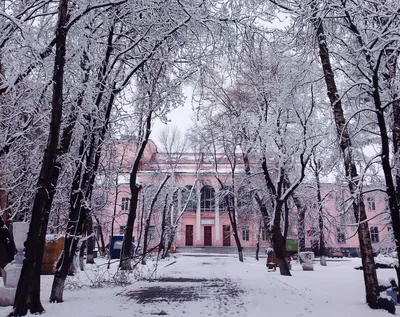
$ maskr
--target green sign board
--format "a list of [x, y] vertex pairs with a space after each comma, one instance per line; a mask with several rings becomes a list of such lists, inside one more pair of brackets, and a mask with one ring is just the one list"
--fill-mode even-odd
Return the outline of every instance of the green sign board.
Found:
[[287, 239], [286, 244], [286, 250], [292, 252], [297, 252], [298, 250], [298, 244], [297, 240], [291, 239]]

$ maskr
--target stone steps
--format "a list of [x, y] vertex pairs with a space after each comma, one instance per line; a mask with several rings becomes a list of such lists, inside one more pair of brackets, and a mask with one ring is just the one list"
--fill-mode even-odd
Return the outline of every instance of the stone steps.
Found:
[[[176, 253], [185, 254], [210, 254], [233, 255], [237, 255], [237, 248], [232, 246], [230, 247], [211, 247], [213, 246], [205, 247], [200, 247], [192, 246], [194, 247], [185, 246], [183, 247], [177, 247], [176, 249]], [[255, 258], [256, 251], [256, 247], [244, 247], [243, 250], [243, 254], [246, 256], [254, 256]], [[264, 256], [265, 254], [265, 247], [260, 247], [259, 257], [260, 256]]]

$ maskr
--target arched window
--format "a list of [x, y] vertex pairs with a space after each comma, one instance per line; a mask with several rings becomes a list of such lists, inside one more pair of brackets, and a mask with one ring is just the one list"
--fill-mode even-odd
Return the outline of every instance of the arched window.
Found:
[[233, 207], [234, 203], [234, 198], [233, 187], [231, 186], [224, 186], [224, 188], [219, 191], [219, 211], [220, 213], [224, 213], [228, 212], [228, 206]]
[[186, 206], [185, 212], [196, 212], [197, 208], [197, 198], [196, 189], [192, 187], [194, 186], [188, 185], [187, 185], [182, 189], [181, 194], [182, 192], [181, 199], [181, 205], [183, 209]]
[[242, 186], [238, 189], [237, 203], [239, 208], [244, 207], [248, 207], [252, 202], [252, 198], [250, 193], [246, 187]]
[[201, 188], [201, 195], [200, 208], [202, 212], [214, 212], [215, 210], [215, 191], [213, 187], [208, 185], [206, 185]]

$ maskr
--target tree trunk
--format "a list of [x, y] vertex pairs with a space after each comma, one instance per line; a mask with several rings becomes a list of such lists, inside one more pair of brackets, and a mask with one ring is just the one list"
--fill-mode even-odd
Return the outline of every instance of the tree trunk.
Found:
[[235, 242], [237, 246], [238, 254], [239, 261], [242, 262], [244, 261], [243, 252], [243, 247], [241, 245], [240, 239], [238, 235], [237, 226], [235, 221], [235, 224], [232, 223], [233, 234]]
[[[132, 248], [133, 232], [133, 228], [136, 217], [136, 212], [138, 201], [138, 197], [142, 187], [135, 184], [134, 186], [131, 186], [131, 199], [130, 208], [128, 216], [127, 224], [124, 237], [123, 246], [121, 252], [120, 266], [121, 270], [131, 270], [132, 268], [131, 262], [132, 258]], [[133, 178], [135, 183], [136, 183], [136, 172]]]
[[28, 236], [25, 246], [25, 256], [21, 273], [16, 292], [12, 316], [26, 316], [28, 308], [32, 314], [42, 313], [44, 310], [40, 300], [40, 278], [45, 239], [49, 217], [49, 213], [44, 212], [48, 208], [49, 200], [49, 193], [52, 193], [55, 189], [51, 184], [55, 170], [54, 168], [56, 163], [63, 104], [63, 85], [66, 45], [66, 33], [65, 25], [67, 20], [68, 0], [60, 0], [59, 5], [58, 20], [56, 34], [56, 48], [53, 78], [53, 90], [51, 106], [52, 106], [50, 128], [47, 145], [44, 154], [32, 210], [32, 216], [29, 228]]
[[[227, 206], [228, 214], [232, 228], [234, 238], [238, 253], [238, 258], [240, 262], [244, 262], [243, 251], [243, 247], [242, 247], [238, 232], [235, 205], [235, 201], [234, 196], [228, 194], [224, 196], [225, 203]], [[235, 192], [235, 171], [234, 166], [231, 170], [232, 180], [232, 191]], [[225, 188], [225, 187], [221, 180], [217, 177], [217, 179], [220, 185], [222, 190], [226, 189]]]
[[316, 163], [315, 176], [315, 177], [317, 185], [317, 192], [318, 214], [319, 236], [319, 250], [321, 258], [320, 257], [320, 262], [322, 266], [326, 266], [325, 249], [324, 228], [324, 222], [322, 206], [321, 187], [321, 185], [319, 179], [319, 173], [318, 166]]
[[[393, 138], [394, 162], [393, 166], [394, 170], [395, 179], [394, 183], [395, 189], [395, 194], [397, 205], [400, 201], [400, 104], [398, 91], [396, 85], [395, 85], [397, 73], [397, 67], [398, 55], [393, 55], [393, 57], [388, 61], [389, 77], [388, 85], [391, 91], [392, 106], [393, 120], [393, 128], [392, 132]], [[398, 258], [400, 258], [400, 230], [399, 215], [395, 203], [389, 201], [390, 210], [392, 219], [393, 230], [396, 247]], [[400, 267], [395, 267], [396, 271], [398, 283], [400, 286]], [[390, 197], [393, 195], [388, 192], [388, 196]], [[393, 215], [396, 218], [393, 221]], [[384, 173], [387, 173], [384, 168]], [[381, 154], [385, 155], [384, 153]]]
[[146, 220], [145, 224], [144, 233], [143, 249], [142, 258], [142, 262], [141, 260], [142, 265], [146, 265], [146, 259], [145, 259], [147, 254], [148, 240], [148, 234], [150, 223], [150, 219], [149, 216]]
[[327, 266], [326, 261], [325, 252], [326, 254], [324, 235], [323, 209], [323, 203], [321, 195], [321, 191], [320, 180], [319, 176], [320, 168], [319, 163], [314, 161], [314, 172], [316, 180], [317, 192], [318, 215], [319, 231], [319, 236], [320, 258], [320, 264], [323, 266]]
[[172, 225], [170, 228], [170, 232], [168, 241], [167, 246], [164, 253], [163, 258], [168, 257], [169, 257], [169, 251], [172, 246], [175, 237], [177, 226], [178, 225]]
[[260, 243], [261, 242], [257, 241], [256, 248], [256, 260], [259, 261], [259, 255]]
[[[381, 59], [375, 60], [369, 52], [365, 52], [364, 56], [371, 73], [372, 93], [380, 132], [381, 144], [381, 161], [386, 183], [386, 191], [389, 203], [389, 207], [392, 223], [397, 253], [400, 254], [400, 217], [398, 209], [400, 198], [400, 181], [399, 172], [400, 162], [399, 157], [400, 135], [400, 103], [398, 99], [398, 87], [396, 87], [396, 77], [398, 53], [391, 48], [384, 47], [381, 52], [382, 56], [388, 57], [386, 66], [387, 68], [387, 74], [382, 74], [381, 76], [384, 80], [384, 84], [388, 90], [392, 100], [393, 128], [393, 140], [394, 160], [395, 180], [393, 177], [390, 156], [390, 149], [389, 140], [385, 117], [385, 110], [382, 104], [381, 98], [380, 72]], [[355, 36], [360, 46], [360, 49], [365, 51], [367, 46], [357, 26], [354, 24], [348, 11], [344, 7], [347, 24], [350, 30]], [[400, 269], [395, 268], [398, 280], [400, 282]]]
[[283, 203], [278, 201], [275, 206], [275, 214], [272, 232], [272, 238], [273, 248], [276, 256], [277, 264], [280, 270], [280, 274], [286, 276], [291, 276], [287, 259], [287, 255], [285, 239], [281, 232], [280, 225], [281, 214], [282, 214]]
[[90, 264], [94, 264], [94, 248], [95, 244], [94, 243], [95, 241], [93, 235], [93, 221], [91, 216], [90, 213], [87, 217], [86, 222], [86, 231], [88, 238], [86, 244], [87, 242], [87, 256], [86, 263]]
[[350, 192], [354, 198], [353, 205], [355, 218], [361, 222], [358, 227], [358, 231], [362, 261], [364, 269], [363, 270], [366, 293], [366, 301], [371, 308], [376, 308], [379, 294], [378, 288], [378, 284], [372, 248], [366, 214], [362, 195], [357, 193], [359, 178], [352, 154], [351, 143], [344, 116], [340, 97], [338, 92], [330, 59], [326, 38], [324, 31], [322, 19], [318, 16], [317, 3], [313, 0], [312, 5], [314, 12], [311, 20], [316, 31], [319, 53], [324, 75], [325, 81], [337, 131], [338, 136], [340, 140], [340, 147], [344, 157], [344, 166]]
[[[390, 159], [390, 150], [388, 133], [385, 120], [384, 113], [381, 102], [379, 89], [379, 82], [376, 74], [373, 75], [373, 85], [374, 91], [373, 95], [380, 132], [382, 153], [381, 160], [386, 183], [386, 191], [388, 198], [390, 212], [397, 254], [400, 254], [400, 223], [399, 204], [400, 194], [399, 183], [396, 187], [392, 174], [392, 169]], [[395, 156], [398, 155], [397, 140], [400, 136], [397, 136], [393, 143], [394, 145]], [[400, 270], [396, 269], [398, 281], [400, 281]], [[396, 172], [396, 182], [400, 182], [399, 176]], [[400, 118], [394, 118], [394, 125], [396, 121], [400, 121]], [[394, 128], [394, 134], [396, 134], [398, 128]], [[398, 112], [398, 111], [393, 111], [393, 115]]]
[[80, 248], [79, 255], [79, 266], [81, 271], [84, 271], [84, 258], [86, 245], [86, 241], [83, 241]]
[[289, 228], [289, 208], [287, 200], [285, 200], [284, 205], [284, 232], [283, 234], [285, 246], [286, 246], [287, 236]]
[[[286, 259], [287, 257], [286, 244], [285, 237], [281, 231], [281, 221], [282, 213], [285, 203], [285, 201], [281, 199], [282, 191], [288, 181], [285, 177], [285, 170], [281, 167], [279, 172], [280, 178], [276, 187], [274, 185], [271, 178], [267, 166], [266, 159], [267, 158], [263, 157], [262, 164], [262, 168], [266, 184], [270, 193], [273, 198], [274, 206], [273, 218], [272, 227], [272, 242], [274, 251], [276, 256], [276, 260], [280, 270], [281, 275], [291, 276], [289, 265]], [[285, 224], [285, 230], [287, 230], [287, 224]], [[289, 195], [293, 194], [294, 188], [293, 190]], [[264, 224], [267, 226], [269, 224]]]
[[[259, 207], [262, 218], [263, 216], [264, 229], [269, 231], [268, 229], [270, 226], [269, 227], [270, 221], [270, 216], [266, 207], [258, 193], [256, 192], [254, 196], [255, 199]], [[247, 153], [242, 153], [245, 173], [248, 176], [252, 175], [251, 174], [250, 165], [248, 155]]]
[[160, 236], [160, 240], [158, 250], [158, 259], [161, 253], [162, 257], [163, 258], [164, 258], [165, 250], [165, 236], [166, 218], [168, 206], [167, 207], [168, 197], [168, 192], [165, 197], [163, 210], [162, 217], [161, 232]]
[[135, 250], [138, 250], [141, 243], [142, 243], [142, 239], [144, 224], [145, 209], [144, 202], [144, 194], [142, 194], [142, 208], [141, 212], [140, 223], [138, 224], [139, 228], [137, 243], [137, 249]]
[[160, 185], [157, 191], [153, 197], [151, 203], [150, 209], [146, 220], [146, 224], [144, 234], [143, 252], [142, 257], [142, 264], [145, 265], [146, 263], [145, 258], [147, 254], [148, 238], [150, 223], [154, 208], [154, 206], [162, 189], [170, 177], [170, 175], [167, 175], [164, 180]]
[[119, 172], [115, 177], [115, 194], [114, 199], [113, 214], [111, 224], [111, 228], [109, 244], [108, 251], [109, 251], [108, 258], [107, 269], [110, 269], [111, 261], [111, 253], [112, 245], [111, 247], [112, 239], [113, 235], [114, 237], [114, 227], [117, 210], [117, 207], [119, 192], [118, 178]]
[[[86, 132], [80, 143], [79, 152], [79, 158], [76, 163], [76, 171], [73, 180], [70, 197], [70, 208], [69, 219], [66, 232], [63, 251], [57, 263], [56, 270], [53, 281], [50, 298], [50, 302], [63, 302], [63, 291], [66, 277], [67, 277], [69, 268], [73, 260], [80, 238], [83, 234], [84, 230], [84, 226], [86, 219], [86, 210], [83, 206], [85, 202], [85, 197], [84, 193], [90, 177], [87, 173], [84, 173], [84, 156], [88, 134]], [[86, 158], [89, 160], [91, 155], [89, 154]], [[86, 163], [90, 163], [87, 160]]]
[[[241, 246], [241, 242], [239, 237], [238, 232], [236, 217], [236, 212], [234, 206], [234, 197], [230, 195], [225, 195], [224, 200], [228, 207], [228, 214], [232, 228], [234, 238], [237, 248], [239, 261], [242, 262], [244, 261], [243, 252], [243, 247]], [[220, 182], [223, 190], [224, 188], [222, 182]], [[233, 186], [233, 191], [234, 189], [234, 184]]]
[[301, 200], [295, 192], [293, 192], [291, 196], [292, 196], [293, 201], [298, 211], [297, 223], [298, 237], [298, 252], [304, 252], [305, 250], [305, 215], [307, 210], [307, 206]]
[[139, 170], [140, 164], [144, 151], [149, 139], [151, 131], [151, 127], [152, 113], [150, 112], [146, 119], [146, 123], [145, 132], [142, 141], [140, 145], [134, 162], [132, 168], [130, 175], [130, 181], [131, 201], [130, 205], [129, 212], [123, 244], [121, 252], [120, 267], [121, 270], [131, 270], [132, 268], [131, 262], [132, 256], [132, 249], [133, 231], [137, 213], [138, 199], [141, 188], [141, 186], [137, 185], [137, 175]]
[[105, 245], [104, 236], [101, 224], [99, 218], [96, 216], [94, 216], [96, 221], [98, 233], [100, 237], [100, 245], [101, 253], [104, 257], [105, 253]]
[[[90, 207], [86, 207], [90, 202], [92, 190], [100, 159], [103, 141], [108, 127], [108, 123], [115, 95], [111, 94], [106, 107], [104, 123], [100, 132], [93, 132], [89, 136], [89, 127], [86, 131], [80, 145], [79, 154], [80, 159], [76, 166], [76, 174], [73, 181], [70, 202], [70, 213], [66, 237], [64, 244], [64, 250], [57, 264], [57, 269], [54, 277], [50, 299], [51, 302], [63, 302], [63, 293], [65, 281], [70, 266], [73, 260], [79, 240], [82, 235], [87, 214], [90, 212]], [[109, 36], [109, 46], [107, 47], [106, 56], [103, 66], [106, 67], [112, 46], [112, 42], [113, 28], [111, 28]], [[102, 86], [97, 96], [95, 104], [100, 109], [104, 89], [104, 86]], [[92, 119], [90, 115], [88, 117], [88, 124], [92, 124], [92, 127], [96, 126], [96, 119]], [[85, 151], [86, 143], [90, 137], [90, 145], [88, 151]], [[83, 163], [83, 153], [87, 153], [85, 157], [86, 164]], [[100, 72], [104, 70], [103, 67]]]

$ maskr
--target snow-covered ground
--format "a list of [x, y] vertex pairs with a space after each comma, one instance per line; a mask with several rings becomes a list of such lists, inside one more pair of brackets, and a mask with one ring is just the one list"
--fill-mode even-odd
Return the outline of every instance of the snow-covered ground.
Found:
[[[293, 263], [292, 277], [282, 277], [278, 272], [268, 272], [263, 258], [260, 262], [248, 257], [242, 264], [235, 257], [201, 256], [185, 256], [179, 255], [158, 263], [156, 274], [154, 262], [149, 261], [148, 266], [141, 266], [140, 271], [129, 277], [117, 277], [120, 281], [137, 279], [132, 284], [123, 286], [113, 286], [106, 281], [112, 280], [116, 267], [116, 263], [108, 273], [102, 259], [97, 259], [98, 266], [87, 266], [87, 270], [69, 279], [67, 289], [64, 294], [64, 303], [51, 305], [48, 301], [52, 279], [51, 275], [42, 277], [42, 302], [46, 310], [45, 316], [58, 317], [123, 317], [160, 315], [193, 317], [198, 316], [220, 316], [262, 317], [266, 316], [283, 317], [299, 316], [338, 317], [359, 317], [388, 316], [388, 312], [371, 310], [364, 302], [364, 292], [362, 272], [353, 268], [361, 264], [359, 259], [346, 259], [328, 262], [328, 267], [322, 267], [317, 263], [313, 272], [302, 271], [299, 264]], [[395, 276], [394, 269], [378, 269], [378, 277], [382, 284], [388, 284], [388, 279]], [[0, 316], [6, 316], [10, 308], [0, 307]]]

